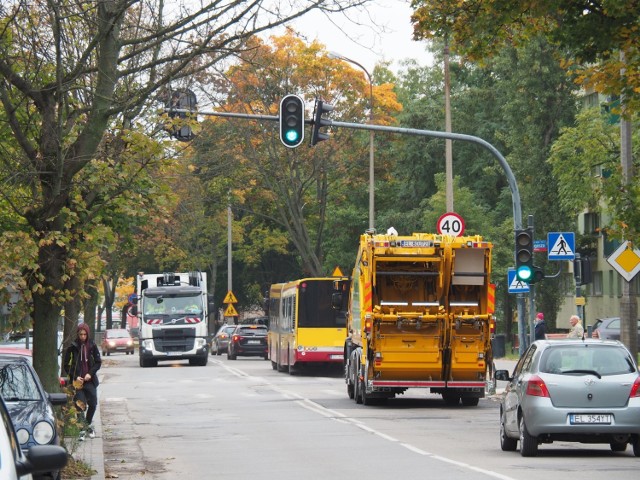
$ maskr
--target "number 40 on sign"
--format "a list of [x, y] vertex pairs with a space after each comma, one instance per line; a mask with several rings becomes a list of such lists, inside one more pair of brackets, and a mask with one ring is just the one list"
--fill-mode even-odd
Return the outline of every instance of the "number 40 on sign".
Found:
[[437, 232], [442, 235], [462, 236], [464, 232], [465, 226], [463, 218], [458, 214], [454, 212], [449, 212], [440, 216], [437, 223]]

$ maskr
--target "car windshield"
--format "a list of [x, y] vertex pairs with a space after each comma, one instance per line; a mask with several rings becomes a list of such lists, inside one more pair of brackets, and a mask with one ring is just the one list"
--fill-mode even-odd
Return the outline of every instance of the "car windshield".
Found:
[[549, 348], [544, 351], [540, 363], [540, 372], [556, 374], [577, 374], [596, 371], [599, 375], [617, 375], [635, 372], [635, 367], [624, 349], [615, 346], [601, 345], [580, 346], [576, 347], [568, 345]]
[[19, 363], [5, 363], [0, 366], [0, 395], [4, 398], [6, 402], [23, 401], [37, 401], [42, 399], [34, 377], [29, 369], [26, 365]]
[[115, 331], [109, 332], [108, 337], [111, 338], [129, 338], [130, 336], [127, 330], [117, 330]]
[[236, 334], [245, 336], [260, 335], [267, 335], [267, 331], [266, 327], [242, 327], [242, 328], [237, 329]]

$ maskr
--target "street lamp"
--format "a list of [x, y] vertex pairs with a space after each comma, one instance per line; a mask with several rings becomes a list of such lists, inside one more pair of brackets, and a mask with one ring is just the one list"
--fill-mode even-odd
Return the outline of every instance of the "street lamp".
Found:
[[[375, 225], [374, 218], [374, 132], [370, 130], [369, 169], [369, 229], [373, 230]], [[372, 77], [365, 67], [356, 61], [334, 52], [329, 52], [329, 58], [342, 60], [353, 64], [362, 69], [368, 78], [370, 90], [370, 96], [369, 101], [370, 111], [369, 120], [371, 125], [373, 125], [374, 121], [373, 86]]]

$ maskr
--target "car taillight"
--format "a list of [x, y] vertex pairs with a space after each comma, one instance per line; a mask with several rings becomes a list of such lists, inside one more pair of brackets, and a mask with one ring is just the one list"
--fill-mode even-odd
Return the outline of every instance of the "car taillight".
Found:
[[234, 342], [238, 342], [238, 341], [240, 337], [238, 335], [234, 335], [232, 338], [233, 343]]
[[630, 398], [639, 397], [640, 397], [640, 377], [638, 377], [634, 382], [631, 389], [630, 394]]
[[543, 380], [539, 376], [535, 375], [529, 379], [527, 384], [526, 395], [535, 396], [546, 397], [550, 397], [549, 392]]

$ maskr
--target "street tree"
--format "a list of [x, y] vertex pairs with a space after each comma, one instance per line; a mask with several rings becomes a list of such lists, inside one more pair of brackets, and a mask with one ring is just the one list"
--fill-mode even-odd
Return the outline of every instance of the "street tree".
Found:
[[[228, 191], [232, 192], [231, 203], [237, 216], [248, 210], [269, 221], [264, 225], [286, 237], [299, 257], [300, 269], [303, 274], [317, 276], [325, 274], [324, 255], [329, 199], [337, 184], [357, 180], [361, 185], [364, 175], [354, 175], [353, 169], [366, 172], [364, 160], [368, 158], [368, 143], [357, 142], [358, 136], [346, 129], [331, 131], [331, 139], [310, 148], [307, 142], [295, 149], [287, 149], [279, 142], [276, 123], [239, 122], [213, 117], [196, 143], [198, 166], [204, 175], [219, 183], [217, 178], [224, 176], [229, 179]], [[241, 56], [242, 61], [225, 72], [228, 81], [225, 101], [220, 110], [277, 116], [280, 100], [287, 94], [295, 93], [302, 97], [308, 107], [306, 118], [310, 118], [314, 99], [321, 98], [334, 106], [331, 118], [367, 123], [370, 87], [362, 72], [339, 60], [331, 59], [323, 46], [317, 42], [307, 44], [290, 30], [285, 35], [271, 38], [269, 44], [256, 39], [252, 49]], [[390, 85], [374, 85], [374, 103], [379, 123], [390, 122], [390, 114], [400, 109]]]
[[579, 85], [599, 92], [605, 95], [625, 95], [629, 113], [640, 109], [640, 33], [637, 27], [637, 22], [640, 15], [640, 3], [623, 0], [586, 2], [579, 0], [555, 0], [544, 2], [485, 0], [462, 2], [455, 0], [414, 0], [412, 4], [414, 8], [413, 20], [415, 38], [448, 38], [456, 53], [465, 54], [472, 60], [483, 61], [498, 52], [505, 46], [522, 47], [542, 33], [555, 48], [549, 52], [565, 62], [567, 72], [571, 74]]
[[[20, 227], [35, 248], [34, 261], [20, 270], [26, 287], [31, 294], [34, 329], [34, 365], [48, 388], [55, 387], [56, 328], [62, 304], [78, 292], [67, 281], [77, 273], [74, 248], [84, 241], [83, 226], [99, 221], [97, 213], [107, 201], [104, 192], [78, 183], [86, 166], [102, 162], [97, 154], [104, 142], [107, 129], [117, 133], [116, 138], [125, 139], [130, 134], [151, 136], [159, 130], [149, 107], [159, 100], [168, 101], [171, 89], [197, 81], [199, 73], [238, 54], [252, 36], [281, 25], [314, 9], [337, 13], [365, 4], [367, 0], [302, 0], [290, 2], [196, 2], [177, 5], [166, 1], [110, 0], [80, 3], [67, 0], [45, 1], [5, 0], [0, 7], [0, 116], [3, 131], [11, 134], [2, 138], [2, 178], [4, 203], [21, 221]], [[116, 171], [123, 160], [115, 156], [102, 166]], [[136, 153], [148, 159], [157, 155], [141, 148]]]

